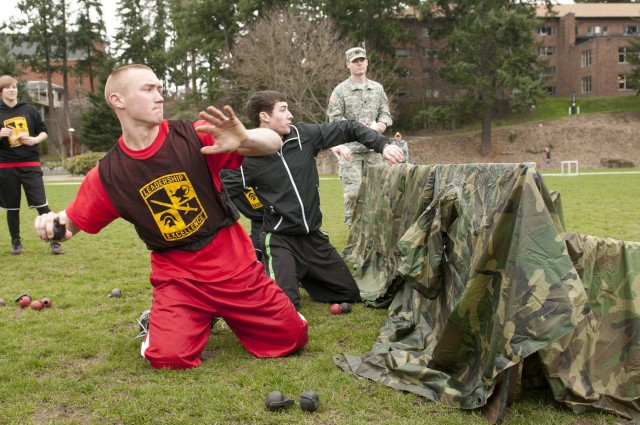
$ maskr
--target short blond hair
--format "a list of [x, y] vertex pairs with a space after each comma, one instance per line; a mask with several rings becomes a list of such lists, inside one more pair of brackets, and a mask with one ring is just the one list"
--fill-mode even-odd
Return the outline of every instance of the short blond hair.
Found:
[[109, 101], [109, 96], [113, 93], [123, 93], [126, 81], [127, 80], [121, 77], [126, 74], [130, 70], [134, 69], [138, 69], [147, 70], [153, 72], [151, 68], [145, 65], [141, 64], [129, 64], [116, 69], [109, 76], [105, 84], [104, 96], [106, 101], [109, 106], [113, 109], [113, 107]]
[[15, 84], [17, 84], [17, 80], [11, 76], [7, 75], [4, 75], [0, 77], [0, 93], [6, 87]]

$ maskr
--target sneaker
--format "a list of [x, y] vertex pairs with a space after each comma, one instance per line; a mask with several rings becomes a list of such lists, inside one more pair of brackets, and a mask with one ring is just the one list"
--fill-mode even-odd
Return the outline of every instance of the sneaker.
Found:
[[142, 313], [137, 321], [139, 325], [140, 329], [140, 331], [136, 338], [144, 337], [148, 332], [149, 317], [150, 313], [150, 309], [146, 310]]
[[22, 248], [21, 239], [20, 238], [12, 240], [11, 254], [14, 255], [20, 255], [22, 252]]
[[50, 245], [50, 250], [52, 255], [57, 255], [62, 254], [62, 247], [60, 243], [56, 242], [51, 242]]

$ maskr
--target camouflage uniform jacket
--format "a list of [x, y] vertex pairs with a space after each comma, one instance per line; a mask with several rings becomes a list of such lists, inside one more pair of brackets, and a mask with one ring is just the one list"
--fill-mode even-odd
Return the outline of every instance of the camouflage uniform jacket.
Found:
[[[356, 82], [349, 78], [336, 86], [333, 91], [330, 98], [327, 113], [329, 122], [333, 122], [346, 119], [351, 119], [359, 121], [368, 126], [373, 122], [382, 122], [388, 127], [392, 125], [392, 121], [387, 98], [382, 85], [372, 80], [367, 79], [365, 83], [361, 84]], [[356, 142], [346, 144], [355, 153], [362, 152], [366, 152], [367, 148]]]
[[[291, 235], [304, 235], [320, 229], [322, 222], [322, 214], [320, 208], [319, 179], [316, 163], [316, 157], [320, 150], [346, 143], [352, 140], [357, 140], [368, 148], [373, 149], [377, 152], [382, 152], [388, 143], [385, 137], [353, 120], [344, 120], [333, 123], [314, 124], [300, 123], [290, 126], [290, 133], [283, 137], [283, 146], [279, 152], [267, 156], [245, 157], [241, 170], [244, 185], [253, 187], [265, 209], [263, 231]], [[232, 188], [225, 186], [228, 191]]]

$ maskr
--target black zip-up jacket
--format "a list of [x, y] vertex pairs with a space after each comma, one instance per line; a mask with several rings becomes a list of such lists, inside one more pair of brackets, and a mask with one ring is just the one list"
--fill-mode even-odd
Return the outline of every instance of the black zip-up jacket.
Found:
[[225, 188], [233, 199], [237, 191], [249, 186], [253, 187], [264, 207], [264, 231], [292, 235], [303, 235], [320, 229], [322, 222], [322, 215], [320, 207], [319, 178], [316, 163], [316, 156], [321, 150], [356, 140], [367, 147], [381, 154], [388, 142], [386, 138], [355, 120], [344, 120], [331, 123], [315, 124], [299, 123], [291, 126], [289, 134], [283, 137], [283, 146], [279, 152], [266, 156], [245, 158], [241, 169], [242, 179], [234, 185], [232, 181], [224, 182]]
[[[29, 135], [33, 137], [37, 136], [42, 132], [47, 132], [47, 128], [38, 111], [35, 107], [27, 103], [21, 99], [14, 107], [10, 107], [0, 100], [0, 126], [13, 128], [17, 126], [21, 128], [26, 125], [28, 129]], [[39, 148], [38, 144], [31, 146], [23, 145], [13, 148], [9, 147], [9, 139], [3, 136], [0, 140], [0, 163], [19, 162], [26, 162], [39, 161]]]

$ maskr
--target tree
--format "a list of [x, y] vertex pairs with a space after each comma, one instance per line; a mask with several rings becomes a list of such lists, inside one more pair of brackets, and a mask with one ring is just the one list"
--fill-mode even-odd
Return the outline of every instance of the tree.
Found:
[[187, 2], [183, 2], [179, 0], [170, 0], [169, 4], [174, 31], [171, 47], [169, 51], [169, 62], [171, 66], [170, 77], [171, 83], [185, 88], [184, 92], [187, 99], [197, 104], [204, 98], [208, 103], [220, 96], [220, 88], [228, 79], [228, 70], [226, 66], [235, 35], [240, 26], [237, 20], [235, 0], [202, 0]]
[[78, 0], [78, 14], [76, 22], [76, 31], [70, 34], [70, 49], [81, 53], [80, 57], [77, 61], [74, 71], [75, 75], [79, 77], [86, 76], [89, 80], [91, 93], [95, 92], [94, 82], [98, 74], [98, 69], [100, 65], [105, 59], [104, 49], [105, 45], [105, 26], [102, 16], [102, 3], [98, 0]]
[[149, 7], [149, 0], [119, 0], [117, 9], [117, 13], [120, 18], [120, 25], [117, 30], [115, 36], [115, 55], [118, 59], [121, 65], [132, 63], [148, 63], [152, 61], [153, 55], [149, 43], [150, 39], [152, 35], [151, 31], [152, 13], [153, 9]]
[[413, 35], [404, 29], [401, 22], [397, 17], [409, 6], [417, 6], [421, 1], [414, 0], [316, 0], [319, 9], [334, 20], [339, 30], [341, 38], [360, 44], [374, 54], [383, 54], [389, 57], [393, 57], [396, 43], [401, 42], [409, 42]]
[[627, 47], [626, 52], [626, 59], [629, 63], [633, 65], [633, 71], [629, 74], [627, 74], [627, 84], [628, 88], [636, 90], [636, 94], [640, 96], [640, 37], [636, 36], [631, 39], [629, 47]]
[[103, 95], [105, 78], [100, 85], [99, 93], [89, 93], [88, 97], [91, 107], [82, 114], [81, 119], [80, 139], [87, 148], [95, 152], [104, 152], [111, 148], [118, 139], [122, 132], [120, 124], [114, 111], [110, 109]]
[[243, 98], [255, 91], [268, 89], [280, 91], [286, 95], [297, 119], [309, 122], [322, 122], [326, 120], [325, 115], [329, 97], [334, 86], [346, 77], [344, 53], [349, 45], [338, 38], [335, 25], [331, 19], [314, 20], [303, 12], [292, 9], [274, 9], [248, 27], [237, 41], [233, 50], [231, 68], [235, 77], [235, 87], [239, 94], [237, 98]]
[[439, 71], [440, 77], [472, 95], [477, 103], [482, 123], [482, 134], [481, 155], [488, 155], [491, 151], [491, 125], [495, 102], [499, 97], [508, 96], [512, 109], [517, 110], [534, 105], [545, 96], [540, 75], [543, 64], [538, 57], [538, 45], [532, 32], [539, 23], [535, 14], [535, 4], [506, 0], [460, 0], [454, 3], [444, 0], [429, 0], [423, 9], [425, 18], [433, 22], [430, 33], [445, 44], [440, 57], [444, 64]]
[[9, 46], [7, 38], [9, 38], [4, 34], [0, 33], [0, 75], [10, 75], [19, 80], [20, 73], [18, 69], [16, 59], [11, 52]]

